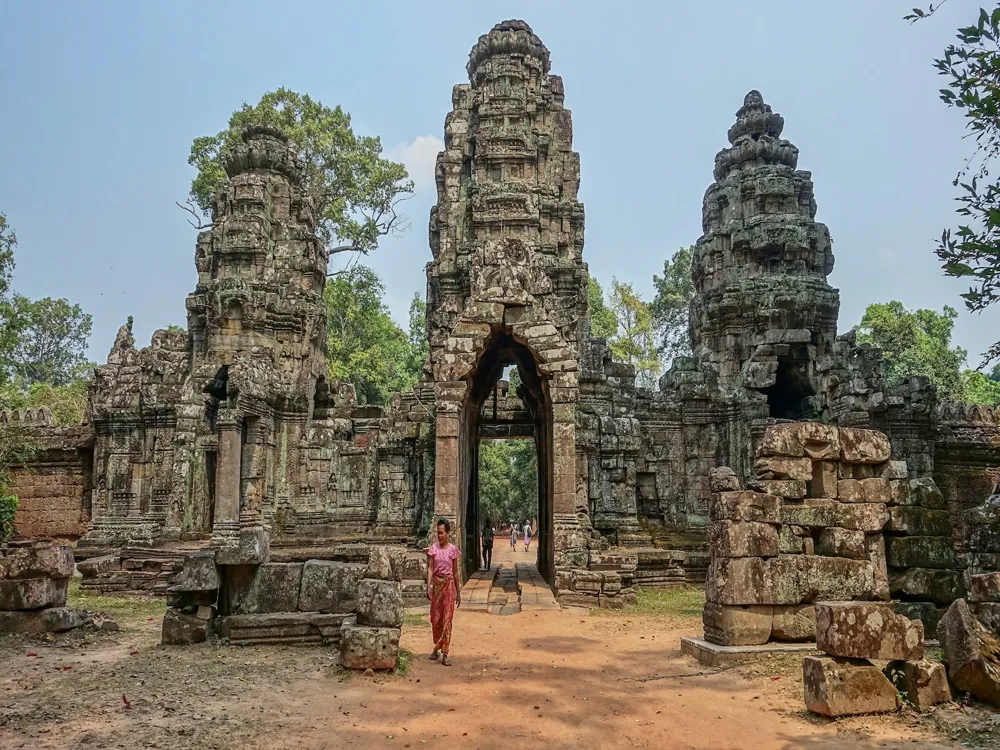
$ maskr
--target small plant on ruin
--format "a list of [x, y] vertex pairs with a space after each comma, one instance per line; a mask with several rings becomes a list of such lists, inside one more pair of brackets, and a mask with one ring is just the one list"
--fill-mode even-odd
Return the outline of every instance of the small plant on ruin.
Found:
[[6, 545], [15, 532], [14, 522], [15, 512], [18, 507], [18, 498], [3, 488], [5, 484], [3, 477], [0, 477], [0, 546]]

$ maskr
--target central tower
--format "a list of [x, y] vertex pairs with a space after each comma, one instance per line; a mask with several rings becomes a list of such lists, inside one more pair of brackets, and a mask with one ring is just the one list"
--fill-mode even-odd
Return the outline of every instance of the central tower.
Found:
[[425, 377], [436, 384], [435, 513], [454, 522], [471, 568], [477, 525], [476, 472], [480, 407], [506, 366], [518, 366], [522, 382], [521, 394], [534, 419], [534, 436], [538, 447], [540, 568], [549, 576], [572, 545], [559, 541], [557, 530], [577, 525], [574, 418], [577, 396], [580, 329], [587, 313], [587, 269], [583, 261], [584, 210], [578, 199], [579, 155], [572, 150], [572, 115], [563, 106], [563, 80], [549, 73], [549, 51], [525, 22], [512, 20], [498, 24], [472, 48], [467, 67], [470, 83], [453, 87], [453, 110], [445, 120], [445, 148], [436, 161], [437, 204], [430, 212], [430, 244], [434, 260], [427, 267], [427, 319], [430, 352]]

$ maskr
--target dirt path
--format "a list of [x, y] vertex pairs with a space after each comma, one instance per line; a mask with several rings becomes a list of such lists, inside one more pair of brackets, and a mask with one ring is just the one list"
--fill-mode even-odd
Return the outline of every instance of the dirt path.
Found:
[[610, 615], [546, 612], [501, 616], [460, 611], [456, 618], [452, 668], [428, 661], [429, 629], [410, 614], [402, 643], [415, 654], [406, 676], [347, 676], [324, 649], [204, 647], [183, 649], [158, 647], [158, 617], [126, 620], [124, 632], [52, 641], [0, 638], [0, 748], [271, 748], [411, 747], [418, 748], [443, 740], [449, 747], [510, 748], [511, 744], [542, 740], [546, 748], [836, 748], [932, 748], [957, 746], [932, 730], [931, 721], [908, 714], [827, 723], [803, 712], [798, 664], [780, 663], [708, 673], [678, 651], [678, 638], [698, 631], [696, 616], [689, 608], [676, 616]]

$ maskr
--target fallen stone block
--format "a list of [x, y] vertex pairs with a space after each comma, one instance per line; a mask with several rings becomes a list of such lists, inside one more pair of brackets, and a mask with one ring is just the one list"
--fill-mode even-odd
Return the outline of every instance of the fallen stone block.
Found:
[[174, 579], [173, 588], [179, 591], [196, 591], [200, 592], [218, 590], [220, 583], [215, 558], [215, 553], [211, 551], [200, 551], [185, 555], [181, 570]]
[[162, 645], [190, 645], [204, 642], [208, 639], [209, 621], [199, 618], [195, 615], [187, 614], [175, 608], [169, 608], [163, 618], [161, 639]]
[[891, 446], [888, 438], [884, 433], [874, 430], [844, 427], [839, 432], [842, 461], [852, 463], [878, 464], [890, 460]]
[[72, 547], [47, 543], [38, 543], [32, 546], [7, 551], [5, 556], [0, 557], [0, 579], [19, 579], [40, 578], [69, 579], [73, 574], [75, 566]]
[[776, 527], [765, 523], [757, 522], [718, 521], [709, 523], [708, 535], [710, 552], [714, 555], [721, 557], [772, 557], [778, 555], [779, 549], [778, 531]]
[[828, 655], [849, 658], [892, 660], [918, 660], [923, 657], [924, 635], [922, 623], [894, 613], [890, 605], [870, 602], [821, 602], [816, 604], [816, 625], [817, 647]]
[[813, 474], [812, 461], [807, 458], [765, 457], [756, 460], [754, 467], [757, 478], [763, 480], [801, 480], [805, 481], [812, 480]]
[[932, 602], [921, 602], [893, 601], [892, 606], [895, 613], [906, 617], [912, 620], [920, 620], [924, 627], [925, 637], [935, 634], [940, 620], [947, 608], [940, 607]]
[[889, 566], [895, 568], [909, 568], [954, 569], [959, 567], [952, 540], [946, 537], [930, 537], [908, 536], [906, 537], [889, 537], [886, 542], [887, 548], [887, 561]]
[[407, 565], [405, 549], [386, 545], [379, 545], [371, 547], [367, 568], [363, 578], [389, 580], [400, 582], [403, 580]]
[[747, 483], [748, 488], [755, 491], [766, 494], [775, 495], [783, 498], [797, 500], [805, 498], [807, 494], [807, 485], [805, 481], [801, 480], [779, 479], [771, 480], [755, 480]]
[[385, 628], [401, 628], [404, 611], [401, 585], [394, 581], [370, 579], [363, 579], [358, 584], [357, 613], [357, 621], [359, 625]]
[[66, 602], [68, 587], [68, 579], [37, 578], [14, 579], [0, 580], [0, 610], [30, 610], [54, 607], [63, 607]]
[[975, 615], [977, 619], [994, 633], [1000, 634], [1000, 602], [983, 602], [975, 605]]
[[115, 554], [96, 557], [85, 560], [77, 564], [77, 569], [83, 578], [92, 578], [119, 570], [121, 567], [121, 559], [119, 555]]
[[739, 480], [734, 471], [729, 467], [715, 467], [709, 471], [709, 488], [712, 493], [728, 491], [736, 491], [740, 490], [740, 485]]
[[860, 560], [867, 559], [867, 555], [864, 532], [836, 527], [829, 527], [821, 530], [815, 544], [815, 553], [822, 556], [841, 557]]
[[970, 579], [970, 601], [975, 603], [984, 602], [1000, 602], [1000, 572], [991, 572], [982, 574], [972, 575]]
[[877, 585], [874, 567], [870, 561], [818, 556], [794, 556], [787, 559], [794, 561], [798, 569], [798, 590], [800, 597], [799, 602], [870, 600], [879, 598], [882, 593]]
[[226, 580], [222, 589], [224, 601], [220, 606], [221, 611], [228, 614], [256, 614], [298, 611], [300, 585], [303, 567], [303, 563], [268, 563], [257, 566], [224, 566], [222, 570]]
[[772, 629], [772, 608], [768, 606], [738, 606], [722, 605], [707, 601], [703, 609], [703, 622], [705, 638], [709, 642], [727, 646], [762, 645], [769, 640]]
[[310, 612], [286, 612], [281, 613], [233, 615], [221, 618], [219, 622], [219, 634], [234, 644], [247, 645], [275, 645], [280, 644], [308, 646], [339, 643], [344, 622], [355, 622], [354, 615]]
[[773, 606], [771, 639], [786, 642], [813, 641], [816, 636], [816, 622], [815, 605], [794, 605], [790, 606]]
[[339, 613], [353, 612], [357, 605], [358, 587], [367, 567], [363, 564], [318, 560], [307, 560], [303, 566], [299, 605], [299, 611], [309, 611]]
[[234, 544], [215, 548], [215, 562], [221, 566], [232, 566], [261, 565], [267, 562], [270, 556], [270, 538], [267, 530], [262, 527], [248, 527], [240, 529], [238, 538]]
[[709, 509], [710, 520], [715, 521], [730, 520], [734, 521], [763, 522], [776, 524], [781, 523], [781, 514], [782, 500], [779, 496], [747, 491], [722, 492], [712, 496]]
[[944, 652], [950, 679], [956, 687], [991, 705], [1000, 707], [1000, 643], [992, 633], [977, 620], [964, 599], [959, 599], [953, 603], [939, 623], [937, 634]]
[[396, 628], [369, 627], [358, 625], [346, 625], [342, 628], [340, 642], [343, 667], [354, 669], [395, 669], [397, 662], [400, 630]]
[[937, 604], [949, 604], [964, 594], [964, 586], [960, 574], [952, 570], [937, 570], [925, 568], [912, 568], [901, 571], [889, 570], [890, 592], [893, 598], [933, 602]]
[[894, 711], [898, 709], [897, 690], [878, 668], [862, 660], [856, 660], [809, 656], [803, 660], [803, 687], [806, 708], [813, 713], [833, 717]]
[[83, 625], [84, 617], [80, 611], [66, 607], [55, 607], [45, 609], [22, 611], [0, 611], [0, 633], [18, 633], [29, 634], [62, 632], [74, 629]]
[[928, 660], [916, 660], [914, 661], [890, 661], [885, 670], [885, 674], [916, 709], [923, 710], [928, 709], [935, 705], [952, 701], [945, 664]]
[[896, 506], [889, 509], [890, 516], [887, 530], [900, 534], [911, 536], [949, 537], [951, 533], [951, 524], [949, 514], [946, 510], [935, 510], [912, 506]]
[[909, 499], [912, 504], [925, 508], [938, 509], [945, 509], [947, 506], [943, 495], [932, 478], [926, 477], [924, 478], [912, 479], [909, 483]]
[[837, 460], [840, 456], [840, 443], [838, 429], [834, 426], [813, 422], [797, 422], [770, 426], [765, 431], [757, 451], [758, 457], [773, 456], [800, 457], [805, 456], [813, 460]]

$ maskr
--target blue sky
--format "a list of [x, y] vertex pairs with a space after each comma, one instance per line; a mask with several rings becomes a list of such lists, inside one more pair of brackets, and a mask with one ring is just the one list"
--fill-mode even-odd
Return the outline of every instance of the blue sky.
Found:
[[454, 84], [464, 81], [467, 54], [479, 35], [504, 18], [524, 18], [550, 48], [553, 73], [563, 76], [582, 164], [581, 195], [587, 214], [585, 260], [605, 286], [614, 275], [649, 295], [653, 276], [677, 247], [695, 242], [701, 231], [701, 198], [711, 179], [713, 162], [746, 92], [755, 87], [786, 120], [784, 135], [800, 148], [799, 167], [813, 172], [820, 219], [830, 226], [837, 260], [831, 283], [841, 289], [841, 331], [857, 323], [869, 302], [899, 299], [908, 307], [959, 308], [955, 340], [969, 350], [971, 363], [1000, 335], [1000, 310], [972, 316], [961, 309], [963, 284], [942, 275], [933, 252], [935, 236], [954, 221], [951, 180], [969, 151], [960, 116], [939, 103], [932, 59], [977, 12], [977, 2], [952, 0], [932, 20], [912, 26], [900, 20], [913, 0], [646, 2], [256, 2], [38, 2], [5, 4], [0, 35], [0, 144], [0, 207], [20, 237], [14, 286], [29, 296], [67, 296], [95, 315], [90, 358], [103, 362], [118, 326], [132, 313], [138, 342], [146, 344], [154, 328], [185, 323], [184, 299], [195, 283], [193, 264], [195, 233], [173, 201], [185, 198], [193, 172], [186, 162], [192, 138], [221, 130], [234, 108], [282, 85], [351, 111], [357, 132], [381, 136], [386, 152], [407, 162], [419, 192], [405, 207], [412, 228], [403, 238], [386, 240], [369, 262], [383, 276], [392, 313], [403, 324], [413, 291], [424, 292], [428, 211], [434, 199], [432, 170]]

